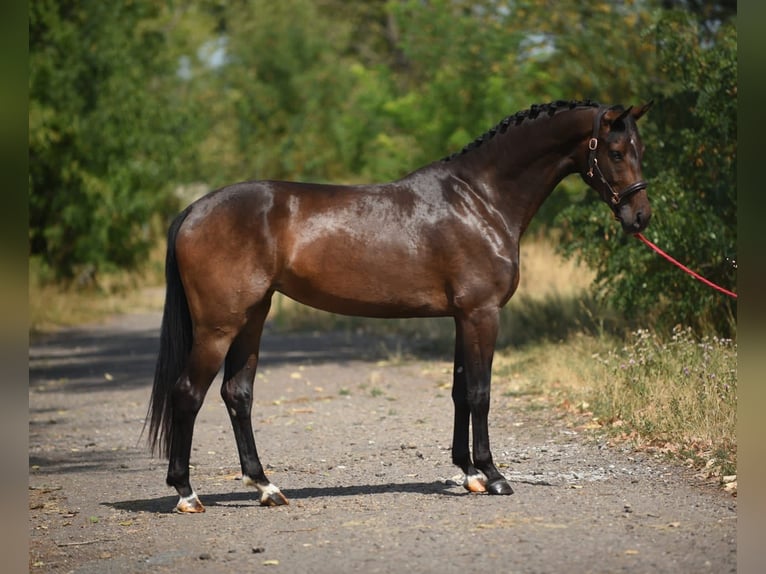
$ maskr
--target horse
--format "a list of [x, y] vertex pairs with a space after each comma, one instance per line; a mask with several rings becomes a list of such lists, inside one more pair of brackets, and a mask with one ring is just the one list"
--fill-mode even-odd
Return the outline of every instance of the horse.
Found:
[[[501, 309], [519, 286], [519, 240], [545, 199], [565, 176], [576, 173], [601, 197], [628, 235], [642, 232], [652, 215], [641, 168], [644, 149], [636, 124], [653, 103], [627, 107], [603, 105], [587, 100], [540, 103], [510, 116], [454, 154], [424, 166], [393, 182], [367, 185], [338, 185], [269, 180], [240, 182], [210, 192], [184, 209], [168, 228], [166, 262], [166, 294], [154, 380], [146, 421], [151, 449], [169, 459], [166, 483], [178, 492], [177, 512], [199, 513], [205, 510], [190, 482], [189, 464], [195, 418], [214, 379], [223, 365], [221, 393], [233, 427], [244, 485], [256, 487], [262, 506], [288, 505], [288, 499], [266, 476], [256, 448], [251, 419], [254, 382], [263, 327], [275, 291], [314, 308], [340, 314], [380, 318], [453, 317], [455, 324], [454, 366], [451, 397], [455, 408], [451, 459], [464, 473], [463, 487], [470, 492], [510, 496], [512, 488], [493, 462], [488, 429], [491, 371]], [[469, 445], [469, 422], [472, 429], [472, 449]]]

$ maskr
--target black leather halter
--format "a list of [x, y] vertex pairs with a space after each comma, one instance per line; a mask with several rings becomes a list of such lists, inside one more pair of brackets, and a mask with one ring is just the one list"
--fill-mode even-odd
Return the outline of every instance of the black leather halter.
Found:
[[599, 140], [598, 138], [603, 117], [608, 108], [602, 107], [596, 115], [594, 121], [593, 133], [588, 143], [589, 152], [587, 176], [592, 179], [595, 171], [601, 182], [606, 185], [611, 194], [611, 202], [614, 207], [618, 206], [622, 201], [641, 190], [647, 188], [648, 184], [643, 180], [637, 181], [618, 192], [613, 187], [606, 179], [598, 164], [596, 156]]

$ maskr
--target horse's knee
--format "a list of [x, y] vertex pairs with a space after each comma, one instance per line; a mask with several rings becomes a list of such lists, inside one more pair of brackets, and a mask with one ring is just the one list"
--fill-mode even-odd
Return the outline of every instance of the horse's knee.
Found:
[[171, 397], [173, 404], [173, 410], [178, 413], [196, 414], [200, 409], [204, 401], [205, 393], [199, 391], [192, 386], [188, 379], [184, 379], [179, 381], [173, 390]]
[[252, 404], [253, 399], [251, 385], [238, 384], [232, 381], [228, 381], [223, 384], [220, 391], [222, 399], [233, 415], [245, 415], [249, 414]]
[[490, 401], [490, 393], [489, 389], [470, 389], [467, 394], [466, 401], [472, 412], [488, 412]]

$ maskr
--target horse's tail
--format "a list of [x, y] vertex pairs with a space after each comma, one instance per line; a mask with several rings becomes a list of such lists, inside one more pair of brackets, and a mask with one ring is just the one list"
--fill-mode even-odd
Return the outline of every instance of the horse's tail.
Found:
[[153, 453], [159, 451], [165, 458], [169, 458], [173, 431], [173, 407], [171, 396], [174, 386], [186, 367], [193, 340], [191, 317], [186, 296], [179, 272], [175, 250], [176, 239], [180, 228], [189, 212], [187, 207], [172, 223], [168, 232], [165, 273], [166, 277], [166, 296], [161, 327], [160, 346], [155, 370], [154, 381], [146, 421], [149, 425], [148, 443]]

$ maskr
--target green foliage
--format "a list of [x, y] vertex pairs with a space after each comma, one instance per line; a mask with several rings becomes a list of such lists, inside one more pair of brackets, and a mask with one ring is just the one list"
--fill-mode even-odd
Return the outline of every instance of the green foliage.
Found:
[[[657, 75], [644, 92], [654, 96], [657, 103], [642, 123], [642, 135], [647, 146], [644, 169], [649, 179], [649, 191], [654, 216], [645, 235], [673, 256], [712, 281], [731, 289], [736, 285], [736, 97], [737, 90], [736, 31], [732, 24], [723, 24], [714, 43], [702, 42], [698, 25], [687, 14], [664, 12], [645, 35], [645, 40], [653, 42], [657, 50]], [[713, 330], [727, 337], [735, 333], [736, 301], [713, 290], [682, 272], [646, 249], [644, 245], [618, 231], [607, 210], [598, 206], [595, 198], [590, 194], [582, 201], [566, 209], [558, 219], [566, 233], [561, 249], [566, 253], [581, 258], [597, 271], [596, 282], [607, 302], [641, 325], [651, 323], [668, 333], [675, 324], [691, 325], [700, 330]]]
[[148, 223], [153, 214], [169, 210], [165, 193], [176, 175], [189, 129], [187, 111], [175, 108], [174, 75], [177, 65], [168, 48], [169, 38], [163, 27], [168, 18], [155, 3], [148, 0], [125, 3], [83, 2], [57, 2], [49, 0], [30, 4], [29, 204], [31, 254], [40, 255], [58, 277], [91, 280], [98, 271], [132, 267], [142, 261], [154, 238]]

